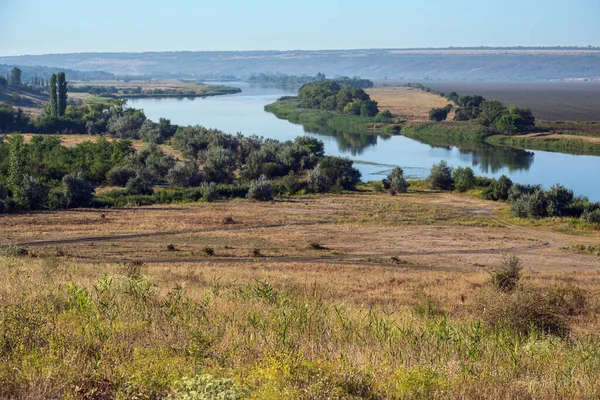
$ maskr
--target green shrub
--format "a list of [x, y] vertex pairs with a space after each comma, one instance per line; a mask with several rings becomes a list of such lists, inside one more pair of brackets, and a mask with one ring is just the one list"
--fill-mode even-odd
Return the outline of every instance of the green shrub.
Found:
[[74, 174], [70, 174], [63, 177], [62, 182], [62, 188], [63, 194], [62, 199], [66, 208], [85, 207], [90, 205], [95, 191], [93, 185], [85, 180], [82, 174], [78, 173]]
[[207, 182], [203, 182], [200, 186], [200, 191], [204, 200], [208, 202], [212, 202], [218, 198], [219, 192], [216, 183], [212, 182], [208, 183]]
[[290, 173], [281, 179], [281, 182], [284, 186], [288, 195], [293, 195], [297, 193], [302, 189], [304, 185], [298, 178], [296, 174], [291, 170]]
[[261, 175], [258, 179], [251, 181], [247, 196], [250, 199], [262, 201], [268, 201], [273, 199], [273, 186], [271, 182], [267, 179], [265, 175]]
[[454, 189], [460, 192], [465, 192], [469, 190], [474, 188], [476, 183], [475, 176], [473, 170], [469, 167], [464, 168], [462, 167], [458, 167], [453, 170], [452, 174], [452, 178], [454, 182]]
[[168, 397], [172, 400], [242, 400], [248, 398], [249, 392], [232, 379], [227, 379], [217, 378], [211, 375], [204, 374], [190, 378], [186, 378], [177, 383], [173, 394]]
[[555, 184], [545, 193], [546, 197], [547, 205], [547, 216], [563, 216], [567, 210], [568, 206], [570, 205], [574, 198], [574, 194], [572, 190], [567, 189], [561, 185]]
[[38, 210], [43, 208], [47, 201], [49, 190], [47, 186], [43, 184], [36, 178], [28, 174], [25, 174], [19, 187], [13, 190], [13, 197], [16, 203], [22, 208], [26, 210]]
[[361, 175], [359, 171], [353, 167], [353, 161], [347, 158], [334, 157], [330, 156], [326, 156], [319, 161], [318, 166], [323, 174], [331, 184], [331, 187], [337, 190], [354, 190], [356, 186], [360, 181]]
[[394, 195], [397, 193], [404, 193], [408, 190], [409, 185], [404, 177], [402, 168], [398, 167], [394, 167], [391, 171], [387, 177], [386, 182], [392, 195]]
[[530, 195], [538, 191], [542, 190], [542, 185], [527, 185], [515, 183], [510, 189], [508, 193], [508, 201], [513, 202], [523, 195]]
[[444, 108], [432, 108], [429, 112], [429, 118], [430, 120], [439, 122], [445, 120], [446, 120], [448, 113], [448, 109]]
[[143, 195], [152, 195], [154, 191], [153, 187], [154, 181], [154, 176], [150, 172], [145, 169], [139, 169], [136, 173], [136, 175], [130, 179], [127, 183], [126, 188], [128, 193], [132, 194]]
[[201, 181], [201, 175], [197, 166], [194, 162], [188, 161], [184, 163], [176, 165], [168, 171], [167, 176], [167, 180], [170, 185], [188, 187], [194, 187], [199, 185]]
[[509, 178], [503, 175], [497, 180], [493, 180], [491, 185], [484, 189], [483, 193], [483, 197], [486, 199], [496, 201], [506, 201], [509, 197], [509, 192], [513, 184]]
[[452, 190], [453, 187], [452, 170], [447, 164], [446, 161], [442, 160], [437, 164], [433, 164], [429, 175], [427, 179], [430, 188], [434, 190]]
[[329, 191], [331, 187], [331, 183], [330, 181], [321, 170], [320, 166], [318, 166], [308, 172], [307, 180], [306, 183], [308, 191], [315, 193], [324, 193]]
[[594, 210], [586, 210], [582, 213], [581, 218], [584, 222], [600, 224], [600, 209], [596, 209]]
[[113, 186], [125, 187], [130, 179], [136, 175], [136, 171], [133, 167], [125, 166], [116, 166], [111, 169], [107, 174], [107, 180], [110, 185]]

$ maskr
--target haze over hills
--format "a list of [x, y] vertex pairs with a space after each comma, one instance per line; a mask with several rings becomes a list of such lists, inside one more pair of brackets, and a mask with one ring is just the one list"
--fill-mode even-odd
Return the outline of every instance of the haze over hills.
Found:
[[67, 68], [84, 71], [104, 71], [118, 75], [142, 75], [155, 78], [174, 77], [218, 78], [225, 76], [245, 77], [253, 73], [274, 72], [295, 75], [311, 75], [321, 72], [328, 76], [357, 75], [365, 78], [382, 79], [472, 81], [529, 81], [600, 80], [600, 48], [559, 47], [555, 48], [517, 48], [459, 48], [437, 49], [380, 49], [346, 50], [237, 51], [116, 53], [81, 53], [11, 56], [0, 57], [0, 64]]

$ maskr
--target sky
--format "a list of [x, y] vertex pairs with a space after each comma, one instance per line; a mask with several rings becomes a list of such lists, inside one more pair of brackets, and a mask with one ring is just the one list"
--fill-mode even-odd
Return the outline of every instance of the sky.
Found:
[[14, 55], [83, 52], [132, 52], [155, 51], [264, 50], [398, 48], [481, 46], [600, 46], [600, 0], [310, 0], [100, 0], [0, 0], [0, 56]]

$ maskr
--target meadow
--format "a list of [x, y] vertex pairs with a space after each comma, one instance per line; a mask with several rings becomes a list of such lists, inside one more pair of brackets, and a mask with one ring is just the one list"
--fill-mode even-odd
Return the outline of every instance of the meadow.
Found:
[[[598, 398], [599, 345], [598, 336], [600, 261], [593, 251], [600, 237], [597, 230], [569, 219], [521, 220], [510, 217], [506, 204], [482, 200], [472, 195], [426, 191], [416, 183], [407, 195], [365, 193], [292, 197], [269, 202], [236, 201], [98, 210], [85, 209], [0, 216], [0, 263], [0, 397], [43, 398], [319, 399], [510, 398]], [[497, 279], [519, 263], [524, 267], [508, 289]]]

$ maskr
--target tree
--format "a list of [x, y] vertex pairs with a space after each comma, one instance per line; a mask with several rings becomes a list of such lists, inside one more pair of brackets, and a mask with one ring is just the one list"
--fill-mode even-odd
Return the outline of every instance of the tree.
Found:
[[394, 167], [386, 179], [386, 182], [389, 187], [391, 194], [394, 195], [397, 193], [405, 193], [410, 185], [406, 181], [403, 175], [403, 170], [399, 167]]
[[452, 176], [454, 183], [455, 190], [461, 192], [465, 192], [475, 187], [475, 178], [474, 171], [469, 167], [464, 168], [462, 167], [458, 167], [454, 169]]
[[4, 86], [8, 85], [8, 83], [6, 79], [2, 76], [0, 76], [0, 86]]
[[63, 192], [63, 205], [67, 208], [84, 207], [90, 205], [95, 190], [92, 184], [86, 181], [81, 173], [72, 173], [74, 174], [65, 175], [62, 180]]
[[438, 190], [452, 190], [453, 186], [452, 172], [451, 168], [447, 165], [446, 161], [442, 160], [437, 164], [433, 164], [429, 175], [427, 180], [431, 189]]
[[60, 71], [57, 76], [57, 92], [58, 96], [57, 107], [57, 115], [60, 117], [64, 116], [66, 110], [67, 102], [67, 92], [68, 90], [65, 73]]
[[58, 116], [58, 110], [57, 87], [57, 78], [56, 74], [52, 74], [50, 81], [49, 91], [50, 95], [50, 99], [49, 106], [48, 110], [49, 116], [53, 118]]
[[363, 117], [373, 117], [377, 115], [379, 111], [378, 108], [378, 104], [377, 102], [373, 100], [367, 99], [368, 100], [364, 100], [360, 108], [360, 115]]
[[481, 122], [484, 126], [489, 127], [494, 123], [503, 115], [507, 113], [507, 110], [502, 103], [497, 100], [485, 100], [480, 107], [480, 114]]
[[9, 84], [15, 86], [23, 85], [22, 84], [22, 72], [20, 68], [14, 67], [11, 71], [9, 80]]
[[429, 112], [429, 118], [430, 120], [439, 122], [445, 120], [446, 120], [448, 113], [448, 109], [446, 108], [432, 108]]
[[247, 194], [247, 198], [262, 201], [268, 201], [273, 199], [273, 187], [271, 181], [267, 179], [265, 175], [261, 175], [257, 180], [253, 180], [250, 184], [249, 190]]

